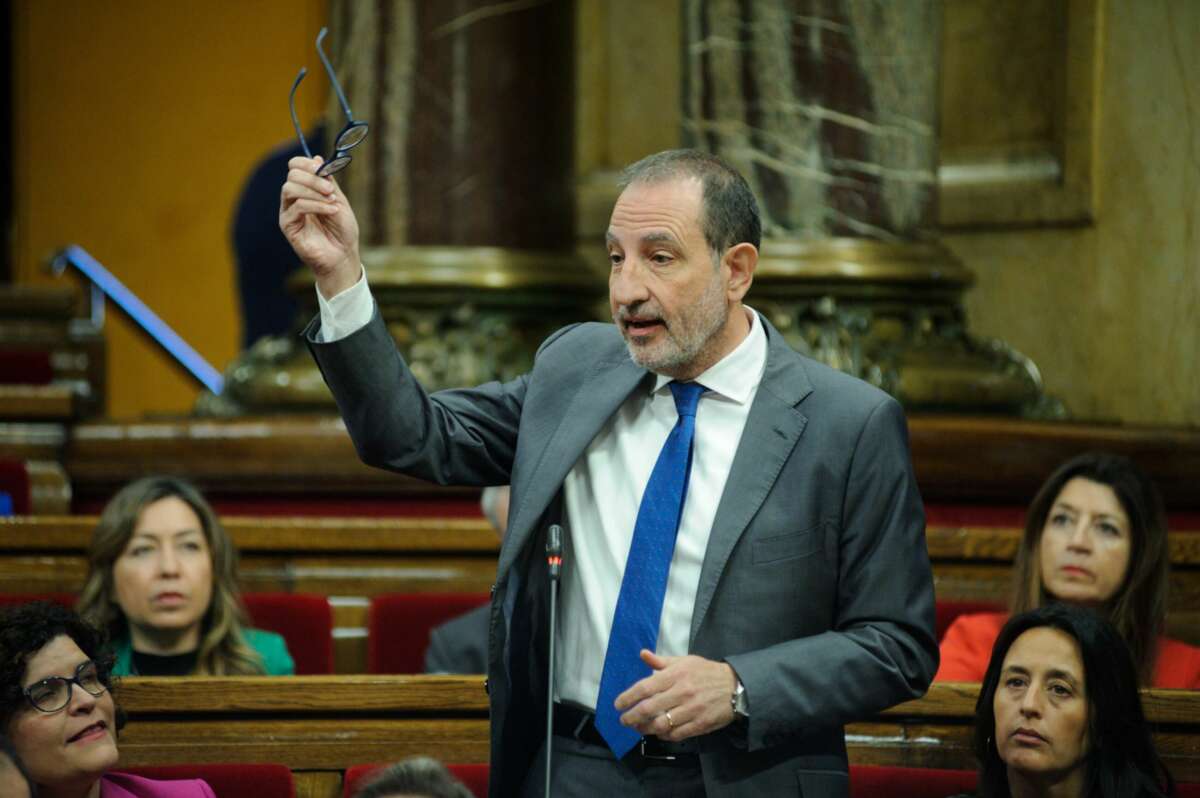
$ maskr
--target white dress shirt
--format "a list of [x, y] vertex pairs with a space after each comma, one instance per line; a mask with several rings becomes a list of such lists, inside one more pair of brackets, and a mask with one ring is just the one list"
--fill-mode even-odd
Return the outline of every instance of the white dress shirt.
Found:
[[[659, 374], [651, 391], [634, 391], [603, 427], [567, 475], [564, 484], [566, 534], [556, 646], [557, 699], [594, 709], [614, 614], [641, 498], [661, 449], [678, 418], [668, 378]], [[751, 331], [731, 353], [696, 378], [706, 389], [697, 406], [692, 468], [667, 583], [656, 651], [663, 656], [687, 654], [695, 597], [709, 536], [741, 436], [766, 365], [767, 341], [757, 314], [746, 308]], [[330, 342], [345, 337], [370, 321], [374, 305], [364, 274], [356, 284], [328, 301], [317, 290], [323, 342]]]

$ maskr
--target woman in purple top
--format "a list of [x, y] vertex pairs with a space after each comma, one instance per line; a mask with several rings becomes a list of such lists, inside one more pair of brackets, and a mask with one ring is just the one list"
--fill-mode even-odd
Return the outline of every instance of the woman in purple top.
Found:
[[31, 780], [36, 784], [39, 798], [214, 798], [212, 791], [203, 781], [154, 781], [125, 774], [106, 774], [118, 761], [117, 732], [123, 720], [110, 691], [111, 656], [104, 653], [101, 634], [72, 611], [45, 601], [8, 608], [0, 614], [0, 729], [9, 737]]

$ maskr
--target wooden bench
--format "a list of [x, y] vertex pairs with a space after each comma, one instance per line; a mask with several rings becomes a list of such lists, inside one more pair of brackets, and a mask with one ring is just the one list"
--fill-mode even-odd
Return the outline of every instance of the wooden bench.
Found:
[[[275, 678], [124, 678], [117, 698], [130, 717], [120, 739], [121, 764], [132, 766], [196, 762], [280, 762], [295, 771], [298, 797], [331, 798], [339, 795], [343, 770], [358, 763], [391, 761], [423, 753], [448, 762], [486, 762], [488, 757], [487, 699], [481, 678], [437, 676], [335, 676]], [[974, 769], [969, 741], [978, 685], [947, 683], [933, 685], [927, 695], [845, 728], [851, 763], [958, 769]], [[1148, 720], [1155, 726], [1158, 749], [1178, 780], [1200, 781], [1200, 692], [1149, 689], [1142, 694]]]
[[[494, 579], [499, 540], [483, 519], [413, 518], [372, 519], [228, 517], [223, 521], [241, 554], [241, 586], [248, 592], [302, 592], [329, 596], [334, 609], [336, 670], [341, 674], [365, 671], [367, 612], [370, 596], [400, 592], [487, 592]], [[31, 516], [0, 519], [0, 593], [78, 592], [87, 572], [86, 551], [97, 519], [91, 516]], [[1004, 602], [1008, 596], [1011, 565], [1022, 532], [1012, 528], [931, 526], [926, 533], [939, 599]], [[1172, 569], [1170, 635], [1200, 645], [1200, 532], [1188, 531], [1171, 534]]]

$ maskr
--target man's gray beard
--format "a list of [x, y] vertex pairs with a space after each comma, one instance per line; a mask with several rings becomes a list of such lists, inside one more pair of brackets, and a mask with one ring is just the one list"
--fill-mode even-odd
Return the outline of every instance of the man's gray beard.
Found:
[[650, 347], [636, 345], [629, 337], [625, 338], [632, 361], [651, 371], [669, 376], [682, 371], [701, 357], [728, 320], [729, 308], [724, 299], [722, 287], [718, 279], [714, 279], [702, 297], [694, 320], [696, 324], [689, 329], [679, 331], [669, 328], [665, 330], [665, 346], [661, 352], [656, 354], [649, 351]]

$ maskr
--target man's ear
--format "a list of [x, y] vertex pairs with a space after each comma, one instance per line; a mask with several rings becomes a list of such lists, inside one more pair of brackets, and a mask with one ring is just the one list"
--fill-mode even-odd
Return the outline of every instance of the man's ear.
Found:
[[727, 286], [727, 297], [733, 301], [741, 301], [751, 286], [758, 259], [758, 249], [747, 241], [730, 247], [725, 253], [722, 259], [723, 265], [730, 271]]

